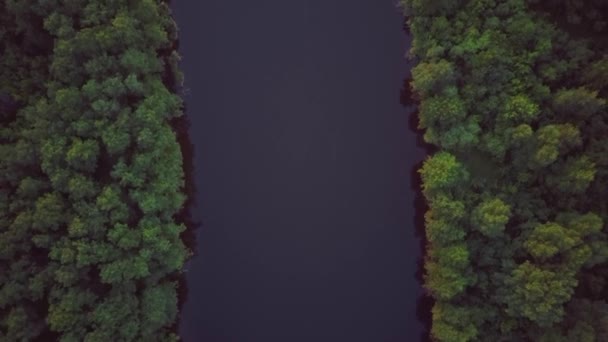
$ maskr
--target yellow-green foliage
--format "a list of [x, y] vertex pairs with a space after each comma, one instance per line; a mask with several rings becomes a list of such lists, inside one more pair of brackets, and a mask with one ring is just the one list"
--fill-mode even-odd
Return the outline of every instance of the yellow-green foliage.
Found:
[[437, 301], [433, 310], [432, 337], [439, 341], [607, 341], [608, 299], [608, 194], [608, 53], [608, 4], [604, 1], [560, 0], [493, 0], [433, 1], [401, 0], [412, 35], [411, 55], [419, 63], [413, 68], [411, 86], [420, 101], [419, 127], [425, 129], [424, 140], [438, 147], [439, 152], [429, 157], [421, 169], [422, 189], [430, 208], [425, 217], [428, 244], [425, 262], [425, 287]]

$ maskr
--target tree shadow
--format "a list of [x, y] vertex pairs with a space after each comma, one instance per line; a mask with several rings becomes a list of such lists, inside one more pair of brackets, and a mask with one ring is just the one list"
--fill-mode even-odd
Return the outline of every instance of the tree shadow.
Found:
[[[192, 211], [196, 208], [196, 198], [197, 190], [195, 180], [194, 158], [195, 150], [189, 136], [190, 120], [187, 109], [187, 104], [184, 102], [181, 109], [182, 115], [171, 120], [170, 124], [174, 132], [182, 154], [182, 164], [184, 176], [184, 186], [182, 191], [186, 197], [185, 201], [180, 211], [174, 216], [177, 223], [182, 224], [187, 228], [179, 235], [182, 241], [189, 252], [189, 258], [197, 254], [197, 241], [196, 239], [197, 231], [202, 224], [194, 219]], [[172, 42], [171, 48], [158, 52], [165, 61], [165, 69], [163, 75], [163, 81], [169, 90], [174, 93], [179, 95], [183, 94], [184, 88], [178, 79], [176, 72], [170, 65], [169, 60], [173, 51], [179, 51], [179, 40], [177, 39]], [[188, 295], [187, 281], [185, 272], [179, 272], [171, 279], [177, 282], [177, 289], [178, 314], [174, 323], [170, 328], [174, 333], [178, 334], [178, 330], [181, 317], [181, 310], [187, 299]]]
[[[414, 204], [415, 212], [414, 217], [415, 235], [419, 242], [419, 246], [420, 254], [417, 260], [417, 267], [415, 275], [417, 281], [422, 285], [424, 282], [424, 262], [426, 255], [426, 250], [427, 240], [425, 232], [425, 225], [424, 214], [428, 209], [428, 205], [421, 191], [421, 177], [418, 171], [423, 166], [423, 161], [421, 161], [412, 168], [410, 175], [410, 183], [415, 194]], [[424, 329], [421, 337], [421, 341], [430, 341], [430, 332], [432, 319], [431, 310], [435, 300], [423, 289], [422, 295], [417, 300], [417, 305], [416, 312], [418, 320], [422, 323]]]
[[3, 124], [7, 126], [16, 119], [18, 110], [23, 106], [23, 103], [15, 100], [10, 94], [0, 91], [0, 124]]
[[[190, 121], [188, 116], [185, 114], [172, 121], [172, 125], [182, 152], [184, 176], [184, 187], [183, 191], [186, 196], [186, 199], [181, 210], [175, 217], [177, 222], [185, 225], [186, 229], [182, 232], [180, 236], [184, 244], [192, 256], [197, 254], [197, 243], [196, 236], [201, 224], [193, 218], [192, 210], [196, 207], [196, 192], [194, 161], [194, 146], [190, 140], [188, 129], [190, 125]], [[178, 311], [180, 312], [188, 296], [188, 290], [186, 278], [186, 273], [182, 272], [177, 277]], [[175, 323], [175, 329], [179, 324], [179, 313], [178, 318]]]
[[[414, 217], [415, 235], [419, 242], [420, 255], [418, 256], [415, 276], [421, 287], [424, 281], [424, 262], [426, 255], [426, 250], [427, 240], [425, 232], [425, 222], [424, 215], [428, 209], [428, 205], [422, 193], [422, 181], [421, 176], [418, 170], [422, 167], [424, 160], [419, 160], [410, 171], [410, 181], [411, 191], [415, 194], [414, 203]], [[425, 157], [437, 151], [436, 147], [425, 142], [423, 136], [424, 131], [418, 127], [418, 109], [419, 99], [412, 89], [410, 84], [412, 79], [411, 72], [412, 65], [416, 61], [410, 58], [408, 65], [408, 71], [403, 81], [399, 100], [408, 113], [408, 127], [410, 131], [415, 134], [416, 140], [416, 147], [420, 150], [422, 150]], [[423, 325], [423, 331], [420, 336], [420, 341], [431, 341], [430, 334], [432, 319], [431, 310], [435, 300], [423, 289], [421, 294], [417, 300], [416, 314], [418, 321]], [[411, 42], [411, 37], [406, 17], [404, 21], [403, 29]]]

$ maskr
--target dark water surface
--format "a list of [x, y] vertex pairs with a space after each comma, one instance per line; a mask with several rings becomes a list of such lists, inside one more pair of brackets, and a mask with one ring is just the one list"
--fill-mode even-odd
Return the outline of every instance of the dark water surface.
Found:
[[403, 19], [393, 0], [259, 0], [173, 0], [174, 14], [180, 28], [180, 49], [187, 90], [185, 98], [191, 125], [189, 130], [194, 149], [196, 193], [194, 215], [203, 225], [197, 232], [197, 254], [187, 265], [188, 296], [181, 313], [180, 332], [185, 341], [221, 342], [418, 341], [423, 328], [416, 316], [416, 302], [422, 290], [415, 276], [420, 249], [414, 226], [414, 189], [411, 173], [424, 154], [408, 124], [411, 111], [400, 104], [401, 87], [410, 67], [404, 57], [409, 39], [403, 29]]

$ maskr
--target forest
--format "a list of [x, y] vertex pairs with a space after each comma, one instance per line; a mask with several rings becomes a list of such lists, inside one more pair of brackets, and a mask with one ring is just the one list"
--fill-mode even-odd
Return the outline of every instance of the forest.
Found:
[[185, 200], [182, 154], [171, 123], [182, 114], [182, 101], [173, 88], [183, 78], [177, 67], [179, 57], [175, 50], [177, 31], [166, 2], [153, 0], [2, 0], [0, 4], [0, 341], [175, 341], [178, 276], [189, 253], [180, 236], [186, 227], [177, 216]]
[[[419, 171], [423, 182], [421, 190], [430, 208], [425, 215], [426, 242], [424, 287], [433, 300], [431, 337], [437, 341], [455, 342], [478, 341], [608, 341], [608, 127], [608, 2], [599, 0], [400, 0], [413, 40], [409, 55], [415, 62], [410, 85], [419, 103], [419, 126], [426, 142], [436, 149]], [[0, 2], [0, 341], [177, 341], [176, 326], [180, 272], [191, 252], [182, 242], [187, 225], [178, 217], [187, 199], [182, 151], [173, 124], [182, 116], [183, 104], [174, 87], [182, 82], [176, 49], [177, 29], [165, 0], [4, 0]]]
[[608, 2], [599, 0], [401, 0], [413, 41], [408, 55], [416, 62], [410, 85], [419, 103], [418, 117], [424, 140], [436, 149], [419, 170], [423, 184], [421, 190], [430, 208], [425, 215], [426, 242], [424, 288], [433, 299], [431, 336], [435, 341], [608, 341], [608, 106]]

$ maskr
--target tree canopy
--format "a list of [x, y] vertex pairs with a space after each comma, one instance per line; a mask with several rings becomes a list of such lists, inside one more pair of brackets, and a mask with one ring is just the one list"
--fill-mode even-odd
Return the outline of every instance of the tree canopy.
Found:
[[182, 102], [167, 83], [182, 77], [176, 69], [175, 28], [167, 3], [153, 0], [115, 1], [83, 0], [79, 1], [8, 0], [0, 2], [0, 94], [2, 98], [0, 109], [0, 341], [60, 340], [66, 341], [175, 341], [174, 327], [177, 313], [177, 276], [189, 254], [180, 237], [186, 226], [175, 218], [185, 200], [181, 149], [170, 121], [181, 115]]
[[421, 169], [422, 191], [429, 205], [425, 218], [427, 245], [425, 257], [425, 288], [435, 300], [431, 334], [436, 341], [602, 341], [607, 339], [608, 302], [608, 204], [606, 200], [608, 181], [608, 16], [606, 1], [558, 0], [488, 0], [432, 1], [401, 0], [413, 40], [409, 54], [416, 64], [412, 71], [411, 89], [420, 102], [418, 117], [425, 141], [436, 146], [438, 152], [428, 157]]

